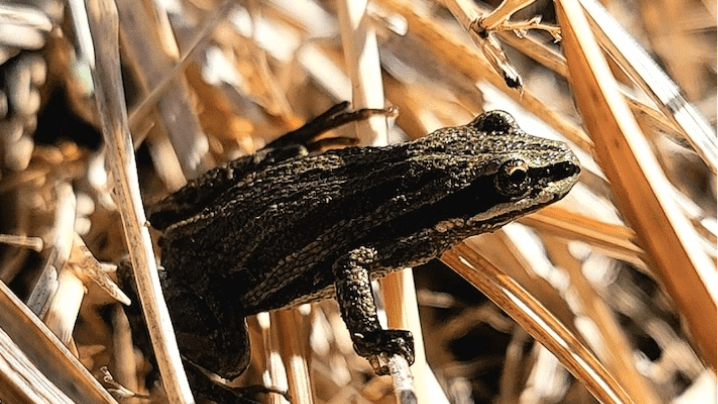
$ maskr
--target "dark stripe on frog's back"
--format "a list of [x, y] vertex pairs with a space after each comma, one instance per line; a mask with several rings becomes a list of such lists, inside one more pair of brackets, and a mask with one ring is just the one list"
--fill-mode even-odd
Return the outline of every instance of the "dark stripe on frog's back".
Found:
[[[294, 192], [291, 185], [296, 184], [298, 174], [308, 178], [314, 175], [321, 175], [321, 171], [341, 167], [343, 160], [337, 156], [311, 156], [302, 158], [314, 160], [305, 164], [291, 164], [296, 158], [287, 163], [268, 167], [260, 171], [249, 173], [242, 178], [238, 178], [234, 184], [217, 197], [197, 215], [169, 227], [164, 231], [163, 247], [179, 253], [190, 254], [206, 252], [219, 255], [213, 263], [220, 264], [223, 258], [228, 261], [236, 257], [222, 255], [222, 247], [227, 245], [217, 243], [217, 234], [231, 234], [238, 246], [250, 246], [254, 239], [260, 238], [265, 230], [267, 223], [257, 220], [272, 204], [291, 197]], [[259, 233], [256, 232], [255, 228], [259, 228]]]
[[[346, 163], [343, 155], [349, 153], [352, 149], [343, 149], [341, 155], [333, 153], [295, 158], [285, 163], [268, 167], [260, 171], [249, 173], [243, 177], [237, 179], [235, 183], [216, 198], [198, 214], [185, 221], [174, 224], [165, 231], [167, 238], [191, 237], [207, 229], [222, 228], [224, 223], [231, 224], [235, 228], [241, 228], [261, 214], [273, 203], [289, 198], [295, 193], [292, 186], [296, 186], [299, 181], [312, 181], [319, 177], [327, 177], [327, 173], [341, 168]], [[233, 218], [234, 222], [227, 222], [228, 218]], [[295, 162], [303, 160], [301, 164]], [[200, 237], [193, 237], [199, 239], [205, 240]], [[335, 180], [340, 180], [337, 175]]]

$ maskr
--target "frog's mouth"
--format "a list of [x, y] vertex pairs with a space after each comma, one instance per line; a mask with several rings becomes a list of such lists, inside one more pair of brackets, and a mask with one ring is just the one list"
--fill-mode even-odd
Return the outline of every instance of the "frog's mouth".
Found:
[[573, 161], [566, 161], [543, 168], [529, 169], [529, 175], [536, 179], [533, 186], [536, 197], [540, 197], [540, 194], [554, 194], [553, 202], [564, 197], [570, 190], [576, 182], [580, 173], [580, 166]]

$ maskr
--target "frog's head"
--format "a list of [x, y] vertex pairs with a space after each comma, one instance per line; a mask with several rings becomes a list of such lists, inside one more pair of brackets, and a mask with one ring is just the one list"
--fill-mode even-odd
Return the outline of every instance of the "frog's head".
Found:
[[521, 130], [511, 115], [502, 111], [492, 111], [480, 115], [467, 125], [440, 129], [427, 136], [423, 142], [422, 152], [433, 166], [438, 166], [446, 175], [442, 191], [445, 196], [436, 205], [444, 205], [442, 218], [437, 218], [440, 223], [476, 228], [480, 232], [491, 230], [534, 210], [563, 198], [576, 182], [580, 171], [578, 160], [565, 143], [532, 136]]

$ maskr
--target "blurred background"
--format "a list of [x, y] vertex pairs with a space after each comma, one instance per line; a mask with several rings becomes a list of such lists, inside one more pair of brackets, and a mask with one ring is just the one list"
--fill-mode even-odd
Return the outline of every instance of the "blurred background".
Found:
[[[133, 138], [141, 197], [147, 207], [212, 167], [250, 153], [340, 101], [355, 100], [358, 86], [385, 105], [399, 107], [399, 116], [389, 125], [388, 142], [418, 138], [440, 127], [464, 124], [486, 109], [508, 110], [527, 133], [569, 141], [583, 166], [580, 182], [563, 202], [492, 234], [479, 236], [463, 245], [489, 262], [469, 261], [486, 279], [477, 283], [450, 255], [413, 270], [416, 298], [385, 302], [387, 307], [418, 307], [420, 322], [409, 326], [422, 334], [428, 367], [420, 357], [415, 366], [420, 403], [592, 403], [596, 392], [621, 390], [636, 403], [716, 403], [716, 251], [716, 2], [685, 0], [574, 2], [530, 1], [490, 14], [501, 2], [476, 3], [384, 0], [370, 1], [358, 31], [343, 22], [346, 5], [331, 1], [269, 1], [153, 0], [116, 2], [120, 36], [104, 40], [87, 28], [95, 2], [36, 0], [0, 2], [0, 234], [0, 280], [39, 318], [100, 382], [104, 365], [117, 383], [156, 402], [167, 401], [160, 384], [152, 382], [150, 362], [133, 346], [115, 288], [100, 285], [127, 251], [101, 128], [103, 116], [123, 117], [120, 110], [99, 110], [94, 97], [99, 88], [126, 104], [126, 125]], [[367, 362], [355, 355], [334, 301], [250, 320], [254, 361], [237, 385], [262, 384], [295, 392], [298, 379], [311, 394], [295, 398], [292, 403], [394, 402], [390, 379], [375, 376]], [[350, 36], [359, 35], [377, 50], [375, 81], [357, 84], [357, 50], [350, 49]], [[585, 94], [604, 92], [588, 73], [597, 57], [612, 74], [610, 83], [596, 75], [596, 82], [606, 84], [630, 117], [603, 108]], [[122, 87], [92, 72], [95, 55], [112, 55], [111, 41], [119, 47]], [[615, 132], [616, 139], [628, 138], [629, 150], [595, 128], [611, 128], [614, 120], [633, 131]], [[595, 370], [577, 374], [570, 362], [591, 363], [596, 358], [609, 378]], [[521, 305], [501, 298], [512, 284], [528, 295]], [[5, 333], [27, 320], [20, 315], [0, 324]], [[306, 362], [299, 376], [287, 363], [296, 355]], [[472, 14], [459, 15], [467, 10], [494, 24], [469, 25]], [[261, 402], [286, 402], [280, 394], [259, 395]], [[10, 384], [14, 371], [0, 366], [1, 382]], [[288, 354], [282, 340], [299, 340], [301, 346]], [[355, 137], [353, 124], [331, 134]], [[58, 386], [67, 374], [44, 374]], [[599, 47], [602, 52], [588, 53], [581, 40]], [[579, 4], [580, 18], [562, 8]], [[544, 315], [556, 320], [563, 328], [554, 328]], [[117, 395], [118, 384], [102, 382]]]

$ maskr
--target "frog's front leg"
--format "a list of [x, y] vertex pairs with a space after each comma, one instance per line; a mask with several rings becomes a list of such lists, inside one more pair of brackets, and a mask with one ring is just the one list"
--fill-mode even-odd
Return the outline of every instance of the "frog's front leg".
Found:
[[377, 311], [372, 292], [369, 268], [376, 263], [377, 251], [372, 248], [361, 247], [351, 251], [336, 262], [333, 267], [333, 271], [335, 278], [336, 298], [340, 306], [342, 316], [351, 335], [355, 350], [359, 355], [368, 359], [377, 374], [383, 375], [388, 373], [387, 365], [381, 365], [380, 357], [384, 355], [386, 360], [391, 355], [399, 354], [405, 357], [411, 365], [414, 361], [414, 351], [413, 338], [411, 332], [404, 330], [388, 330], [382, 329], [377, 316]]

